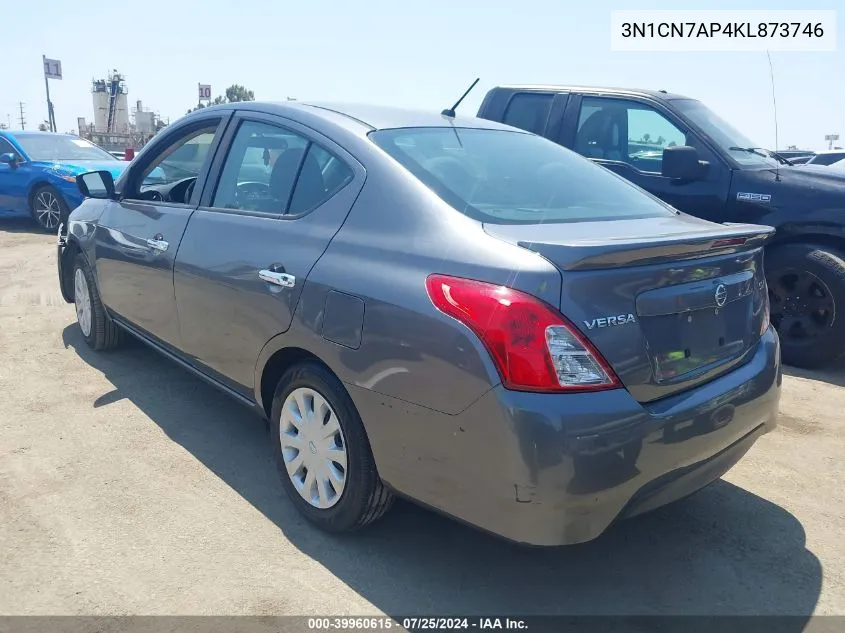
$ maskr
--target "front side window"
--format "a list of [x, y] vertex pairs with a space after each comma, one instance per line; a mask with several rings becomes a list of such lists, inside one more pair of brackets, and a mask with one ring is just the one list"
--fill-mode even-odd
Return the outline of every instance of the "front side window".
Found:
[[0, 137], [0, 154], [4, 154], [8, 153], [13, 155], [18, 156], [18, 152], [14, 148], [6, 139]]
[[180, 138], [166, 148], [147, 165], [142, 174], [142, 186], [154, 185], [158, 186], [172, 184], [188, 178], [197, 178], [201, 172], [206, 161], [218, 127], [218, 122], [198, 130], [195, 130], [185, 137]]
[[667, 147], [687, 145], [687, 136], [663, 115], [648, 105], [636, 102], [617, 99], [585, 97], [582, 101], [575, 146], [579, 153], [590, 158], [626, 162], [642, 172], [661, 173], [663, 149]]
[[344, 163], [322, 148], [299, 134], [275, 125], [245, 120], [238, 129], [227, 157], [211, 205], [218, 208], [238, 209], [273, 214], [299, 214], [311, 210], [329, 198], [352, 177], [352, 172]]
[[219, 119], [203, 122], [202, 127], [194, 127], [165, 146], [150, 157], [145, 156], [137, 171], [130, 172], [124, 195], [128, 199], [189, 204], [192, 198], [197, 178], [206, 168], [207, 163], [210, 159], [210, 151], [220, 123]]
[[32, 161], [50, 161], [54, 162], [71, 161], [116, 161], [117, 159], [106, 151], [84, 139], [71, 136], [43, 133], [37, 134], [23, 134], [16, 136], [17, 142]]
[[534, 93], [518, 93], [512, 97], [505, 113], [503, 123], [537, 134], [542, 134], [545, 129], [553, 98], [552, 94]]
[[585, 221], [612, 220], [640, 217], [667, 217], [676, 213], [626, 180], [562, 147], [541, 137], [514, 131], [448, 127], [430, 128], [385, 129], [370, 133], [370, 139], [455, 209], [481, 222], [500, 224], [534, 224]]

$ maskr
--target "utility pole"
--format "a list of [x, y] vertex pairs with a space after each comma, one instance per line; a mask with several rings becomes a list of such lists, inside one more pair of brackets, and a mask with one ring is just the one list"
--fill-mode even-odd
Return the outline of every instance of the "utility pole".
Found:
[[24, 116], [24, 102], [19, 102], [19, 106], [20, 114], [19, 120], [21, 124], [21, 130], [25, 130], [25, 121], [26, 123]]

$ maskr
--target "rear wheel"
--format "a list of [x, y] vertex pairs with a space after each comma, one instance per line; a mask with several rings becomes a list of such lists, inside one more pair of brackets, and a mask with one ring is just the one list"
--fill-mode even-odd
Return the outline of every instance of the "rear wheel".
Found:
[[300, 512], [320, 529], [331, 532], [348, 532], [362, 527], [381, 517], [390, 507], [393, 497], [380, 480], [361, 419], [350, 397], [338, 379], [319, 363], [310, 362], [293, 366], [281, 379], [274, 395], [271, 417], [272, 440], [279, 472], [285, 492]]
[[767, 253], [765, 265], [771, 306], [771, 322], [777, 330], [781, 341], [783, 363], [803, 368], [819, 368], [845, 355], [845, 255], [829, 247], [809, 244], [789, 244], [777, 247]]
[[61, 194], [53, 187], [49, 185], [43, 185], [34, 190], [30, 198], [30, 211], [32, 216], [42, 229], [47, 232], [55, 232], [61, 222], [66, 222], [69, 211], [67, 204]]

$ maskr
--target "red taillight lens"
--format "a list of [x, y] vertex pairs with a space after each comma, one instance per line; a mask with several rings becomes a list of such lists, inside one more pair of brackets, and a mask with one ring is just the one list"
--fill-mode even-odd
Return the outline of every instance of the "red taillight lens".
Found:
[[767, 285], [764, 281], [762, 290], [763, 298], [762, 312], [763, 310], [760, 332], [761, 337], [770, 328], [770, 299]]
[[135, 156], [135, 152], [134, 148], [127, 148], [125, 151], [125, 161], [131, 161], [133, 160]]
[[442, 275], [430, 275], [426, 281], [427, 292], [433, 304], [440, 310], [466, 325], [479, 337], [493, 358], [505, 387], [513, 390], [558, 392], [593, 391], [620, 387], [619, 379], [594, 347], [555, 309], [533, 296], [510, 288], [473, 280]]

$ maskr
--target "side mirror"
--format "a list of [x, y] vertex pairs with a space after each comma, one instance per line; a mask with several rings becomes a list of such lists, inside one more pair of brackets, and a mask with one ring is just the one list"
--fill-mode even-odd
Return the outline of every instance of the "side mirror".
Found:
[[664, 148], [662, 162], [662, 175], [672, 179], [689, 181], [703, 178], [709, 166], [708, 162], [700, 160], [698, 152], [694, 147], [688, 146], [675, 146]]
[[16, 165], [18, 158], [14, 153], [4, 153], [0, 155], [0, 163], [5, 164], [12, 166]]
[[104, 170], [85, 173], [77, 176], [76, 181], [79, 189], [83, 196], [91, 198], [102, 199], [115, 199], [115, 187], [113, 178], [110, 172]]

